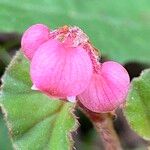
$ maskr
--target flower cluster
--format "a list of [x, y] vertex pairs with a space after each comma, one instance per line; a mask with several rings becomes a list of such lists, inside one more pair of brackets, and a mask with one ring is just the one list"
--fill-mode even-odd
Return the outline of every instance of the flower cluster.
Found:
[[90, 42], [88, 37], [80, 28], [76, 27], [65, 26], [55, 30], [51, 30], [46, 26], [41, 24], [37, 24], [30, 27], [23, 35], [21, 43], [23, 53], [31, 62], [30, 71], [31, 79], [33, 83], [32, 89], [38, 90], [52, 97], [56, 97], [61, 99], [65, 99], [70, 101], [74, 101], [78, 100], [87, 108], [92, 111], [97, 112], [107, 112], [112, 111], [124, 103], [127, 94], [130, 81], [129, 76], [125, 68], [118, 63], [113, 61], [103, 62], [105, 63], [100, 63], [98, 53], [97, 51]]

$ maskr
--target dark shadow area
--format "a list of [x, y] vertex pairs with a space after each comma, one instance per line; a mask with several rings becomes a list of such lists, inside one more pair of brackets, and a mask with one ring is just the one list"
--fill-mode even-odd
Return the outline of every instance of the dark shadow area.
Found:
[[6, 45], [8, 47], [9, 45], [10, 50], [14, 48], [16, 48], [20, 47], [20, 45], [21, 35], [16, 33], [0, 33], [0, 45], [5, 47]]
[[124, 66], [128, 72], [130, 76], [131, 81], [134, 77], [138, 77], [142, 71], [142, 70], [146, 69], [150, 67], [150, 65], [146, 64], [144, 64], [136, 62], [130, 62], [126, 64], [124, 65], [126, 66]]

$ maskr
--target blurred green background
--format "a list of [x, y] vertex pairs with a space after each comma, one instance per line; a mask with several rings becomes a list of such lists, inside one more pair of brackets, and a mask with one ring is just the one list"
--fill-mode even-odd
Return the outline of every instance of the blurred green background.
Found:
[[[48, 26], [52, 29], [65, 25], [72, 25], [78, 26], [85, 31], [90, 38], [95, 47], [99, 49], [102, 55], [102, 61], [109, 60], [114, 60], [124, 64], [130, 75], [131, 79], [139, 75], [142, 70], [150, 66], [150, 0], [12, 0], [0, 0], [0, 76], [1, 76], [15, 53], [20, 47], [21, 34], [29, 27], [33, 24], [40, 23], [46, 24]], [[100, 142], [97, 137], [97, 136], [90, 123], [80, 111], [76, 113], [81, 117], [80, 121], [81, 125], [78, 132], [79, 134], [75, 136], [75, 145], [78, 150], [96, 150], [100, 149]], [[123, 147], [126, 149], [144, 149], [145, 142], [132, 131], [130, 129], [119, 110], [119, 117], [114, 121], [116, 129], [121, 139]], [[7, 130], [1, 114], [0, 125], [0, 150], [11, 150], [10, 140], [8, 138]]]

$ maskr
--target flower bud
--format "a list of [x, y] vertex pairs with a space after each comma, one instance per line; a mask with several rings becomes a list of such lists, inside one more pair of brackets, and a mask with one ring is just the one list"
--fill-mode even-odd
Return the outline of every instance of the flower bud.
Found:
[[34, 54], [38, 47], [49, 39], [49, 28], [46, 26], [42, 24], [35, 24], [25, 31], [22, 37], [21, 44], [21, 49], [26, 57], [30, 60], [31, 60]]
[[130, 81], [129, 76], [127, 72], [124, 67], [117, 63], [112, 61], [108, 61], [108, 62], [103, 63], [101, 67], [100, 73], [94, 73], [90, 82], [88, 86], [85, 91], [78, 96], [78, 97], [80, 101], [85, 107], [94, 112], [98, 112], [99, 113], [113, 111], [123, 103], [125, 102], [125, 100], [128, 90]]
[[72, 47], [55, 39], [50, 39], [39, 47], [35, 53], [32, 60], [30, 70], [31, 78], [35, 87], [48, 95], [55, 97], [64, 98], [71, 97], [71, 98], [79, 94], [84, 91], [87, 86], [88, 85], [92, 75], [92, 63], [87, 53], [83, 48], [79, 46], [75, 47]]

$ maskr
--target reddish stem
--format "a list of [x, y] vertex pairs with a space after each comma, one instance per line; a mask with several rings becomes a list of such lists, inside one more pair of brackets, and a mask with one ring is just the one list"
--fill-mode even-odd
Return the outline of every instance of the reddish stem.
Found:
[[94, 126], [97, 132], [100, 136], [103, 142], [103, 143], [105, 150], [122, 150], [122, 148], [118, 137], [117, 134], [114, 129], [113, 122], [113, 118], [112, 114], [108, 113], [95, 113], [90, 111], [85, 108], [83, 108], [83, 105], [82, 107], [80, 103], [80, 107], [84, 114], [90, 119]]

